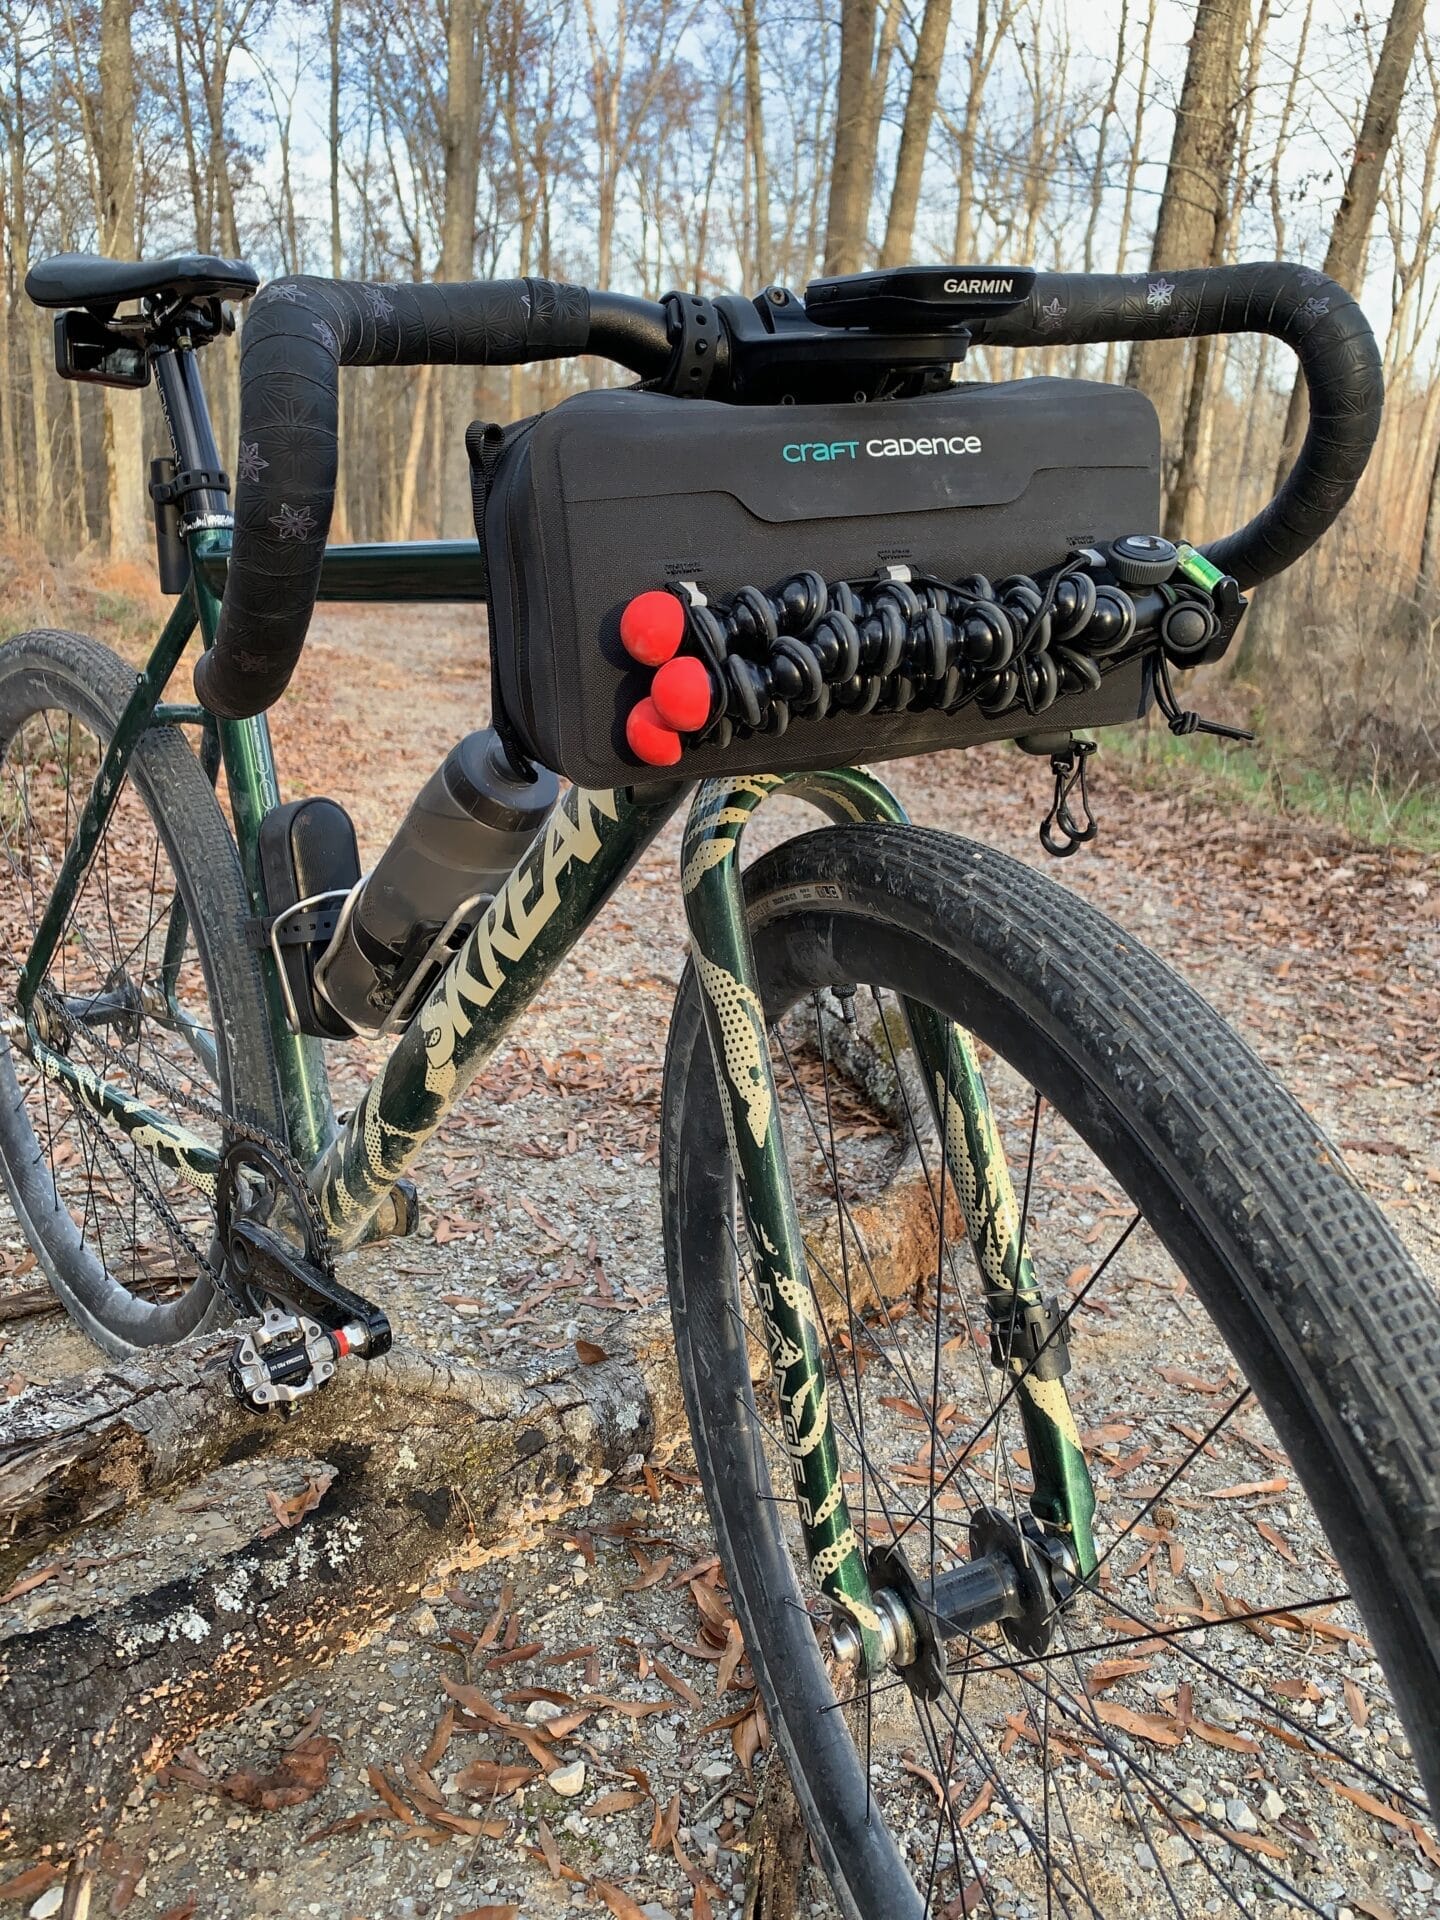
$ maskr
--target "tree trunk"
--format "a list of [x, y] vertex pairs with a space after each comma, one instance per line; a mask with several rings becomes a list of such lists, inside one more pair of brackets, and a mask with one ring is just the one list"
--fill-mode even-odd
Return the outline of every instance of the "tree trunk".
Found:
[[[1375, 70], [1347, 181], [1333, 224], [1323, 271], [1351, 293], [1359, 294], [1386, 162], [1395, 136], [1404, 89], [1424, 17], [1425, 0], [1395, 0]], [[1297, 373], [1292, 388], [1276, 476], [1277, 488], [1292, 467], [1303, 436], [1307, 405], [1303, 377]]]
[[1422, 590], [1427, 594], [1435, 597], [1437, 604], [1433, 613], [1427, 608], [1430, 618], [1440, 618], [1440, 440], [1438, 440], [1431, 467], [1422, 540], [1420, 578]]
[[1089, 211], [1082, 249], [1083, 270], [1087, 273], [1094, 271], [1095, 241], [1106, 189], [1105, 168], [1111, 122], [1117, 115], [1119, 86], [1126, 62], [1129, 15], [1129, 0], [1122, 0], [1115, 52], [1106, 95], [1101, 107]]
[[[1130, 130], [1129, 154], [1116, 249], [1116, 272], [1128, 271], [1129, 249], [1142, 148], [1145, 111], [1148, 97], [1153, 40], [1159, 0], [1149, 0], [1136, 84], [1136, 98], [1133, 121]], [[1102, 377], [1107, 384], [1113, 380], [1118, 358], [1119, 343], [1109, 342], [1106, 346]]]
[[[473, 277], [480, 146], [481, 10], [477, 0], [451, 0], [447, 26], [447, 63], [442, 146], [444, 172], [440, 280], [467, 281]], [[468, 368], [458, 367], [443, 369], [438, 396], [444, 435], [439, 446], [442, 491], [435, 523], [443, 538], [465, 537], [471, 530], [470, 501], [463, 433], [472, 411], [473, 376]]]
[[184, 34], [179, 0], [170, 0], [169, 13], [174, 52], [177, 102], [186, 157], [187, 175], [190, 186], [196, 246], [204, 253], [211, 250], [209, 202], [203, 186], [187, 79]]
[[897, 156], [885, 236], [879, 260], [882, 267], [903, 265], [912, 258], [915, 219], [951, 19], [951, 0], [926, 0], [916, 47]]
[[436, 370], [433, 365], [425, 364], [418, 369], [415, 385], [415, 394], [393, 538], [406, 542], [413, 537], [417, 479], [427, 420], [431, 385]]
[[[1163, 297], [1164, 270], [1212, 264], [1226, 211], [1228, 184], [1232, 170], [1243, 0], [1199, 0], [1151, 254], [1151, 273], [1156, 276], [1157, 297]], [[1161, 426], [1166, 496], [1175, 484], [1188, 390], [1189, 356], [1176, 344], [1163, 340], [1136, 343], [1131, 350], [1127, 382], [1147, 393], [1156, 407]]]
[[343, 271], [340, 183], [341, 163], [341, 131], [340, 116], [341, 94], [341, 46], [344, 0], [330, 0], [328, 19], [329, 86], [328, 121], [330, 148], [329, 173], [330, 236], [330, 261], [332, 278], [341, 278]]
[[[8, 1404], [0, 1454], [0, 1580], [13, 1589], [0, 1614], [0, 1853], [55, 1843], [71, 1851], [103, 1831], [133, 1785], [197, 1735], [343, 1648], [451, 1570], [534, 1540], [543, 1524], [589, 1499], [599, 1481], [684, 1430], [671, 1343], [660, 1337], [641, 1354], [585, 1366], [563, 1356], [520, 1373], [441, 1363], [416, 1351], [342, 1373], [287, 1423], [256, 1420], [233, 1402], [213, 1339], [89, 1375], [64, 1387], [33, 1386]], [[144, 1552], [117, 1550], [135, 1537]]]
[[[101, 254], [114, 259], [134, 258], [136, 247], [136, 214], [134, 134], [136, 91], [131, 30], [132, 0], [101, 0], [100, 21], [98, 138], [96, 152]], [[141, 393], [105, 388], [104, 431], [110, 554], [116, 558], [138, 558], [145, 548]]]
[[772, 251], [769, 199], [769, 177], [765, 138], [765, 105], [763, 95], [756, 0], [742, 0], [742, 22], [744, 45], [745, 136], [749, 159], [748, 182], [754, 197], [754, 286], [759, 286], [768, 282], [776, 271]]
[[[847, 274], [859, 269], [863, 259], [873, 183], [874, 143], [871, 133], [871, 97], [875, 79], [876, 25], [879, 14], [878, 0], [841, 0], [841, 55], [823, 263], [825, 274]], [[889, 0], [892, 12], [898, 0]]]
[[17, 387], [13, 372], [11, 318], [13, 311], [5, 246], [8, 230], [5, 189], [0, 182], [0, 509], [6, 531], [18, 531], [21, 515], [19, 483], [20, 467], [15, 398]]

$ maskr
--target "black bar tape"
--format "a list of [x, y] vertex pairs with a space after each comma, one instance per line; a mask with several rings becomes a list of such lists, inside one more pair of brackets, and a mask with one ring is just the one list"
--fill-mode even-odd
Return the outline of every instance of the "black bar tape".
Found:
[[590, 336], [590, 299], [584, 288], [534, 279], [456, 284], [379, 285], [300, 276], [270, 283], [250, 305], [243, 330], [234, 535], [215, 646], [198, 661], [193, 680], [199, 701], [219, 717], [248, 718], [265, 711], [281, 696], [297, 663], [313, 609], [333, 504], [337, 467], [338, 369], [341, 365], [525, 364], [584, 352]]
[[1351, 295], [1321, 273], [1287, 263], [1260, 263], [1217, 268], [1117, 275], [1039, 274], [1026, 304], [1007, 314], [973, 324], [974, 338], [988, 345], [1023, 347], [1257, 332], [1275, 335], [1298, 354], [1310, 397], [1310, 423], [1300, 454], [1279, 492], [1246, 526], [1204, 547], [1208, 559], [1248, 588], [1284, 570], [1310, 548], [1334, 521], [1361, 478], [1378, 431], [1384, 397], [1380, 355], [1368, 323]]

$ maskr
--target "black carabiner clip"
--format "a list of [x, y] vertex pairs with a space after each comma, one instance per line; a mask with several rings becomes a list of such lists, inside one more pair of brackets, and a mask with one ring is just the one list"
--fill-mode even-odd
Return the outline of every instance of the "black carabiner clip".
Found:
[[[1055, 777], [1055, 788], [1051, 806], [1039, 829], [1040, 840], [1047, 853], [1058, 858], [1069, 857], [1082, 845], [1096, 838], [1097, 828], [1087, 789], [1086, 768], [1089, 756], [1096, 751], [1096, 742], [1075, 739], [1066, 750], [1051, 756], [1051, 770]], [[1078, 802], [1079, 820], [1071, 810], [1072, 798]]]

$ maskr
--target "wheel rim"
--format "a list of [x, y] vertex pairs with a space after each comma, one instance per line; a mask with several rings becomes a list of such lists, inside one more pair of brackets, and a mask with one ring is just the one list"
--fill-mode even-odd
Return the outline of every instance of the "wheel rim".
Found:
[[[213, 1199], [49, 1079], [15, 1048], [0, 1047], [0, 1133], [7, 1179], [22, 1227], [73, 1312], [122, 1342], [139, 1346], [180, 1338], [201, 1321], [213, 1295], [206, 1268], [213, 1229]], [[166, 957], [177, 882], [168, 849], [135, 782], [127, 778], [36, 999], [38, 1017], [53, 1048], [163, 1111], [172, 1111], [209, 1143], [219, 1146], [222, 1127], [194, 1107], [220, 1108], [223, 1047], [217, 1048], [205, 969], [189, 922]], [[16, 1012], [19, 974], [104, 748], [104, 723], [76, 707], [45, 704], [16, 717], [0, 750], [0, 855], [7, 878], [0, 915], [0, 961], [6, 1010]]]
[[[1041, 1279], [1080, 1337], [1068, 1387], [1100, 1470], [1100, 1579], [1055, 1613], [1052, 1651], [1027, 1661], [992, 1627], [955, 1642], [941, 1700], [918, 1702], [904, 1681], [837, 1674], [827, 1607], [814, 1629], [842, 1698], [822, 1697], [827, 1672], [796, 1645], [770, 1656], [762, 1643], [783, 1609], [816, 1609], [767, 1388], [738, 1380], [758, 1319], [743, 1248], [716, 1183], [686, 1168], [682, 1319], [718, 1265], [696, 1255], [708, 1232], [724, 1233], [740, 1282], [723, 1310], [750, 1330], [730, 1341], [730, 1390], [749, 1428], [745, 1469], [710, 1419], [712, 1502], [747, 1620], [782, 1742], [803, 1776], [816, 1727], [849, 1723], [851, 1779], [835, 1755], [808, 1812], [854, 1911], [1109, 1913], [1323, 1911], [1327, 1873], [1308, 1854], [1306, 1807], [1327, 1800], [1325, 1826], [1374, 1848], [1378, 1831], [1355, 1792], [1384, 1803], [1396, 1832], [1425, 1813], [1419, 1785], [1357, 1612], [1285, 1454], [1218, 1332], [1112, 1174], [1013, 1069], [986, 1055], [988, 1075]], [[916, 1115], [889, 994], [871, 994], [870, 1069], [855, 1055], [854, 1026], [832, 993], [798, 993], [796, 956], [787, 956], [789, 1012], [774, 1026], [773, 1057], [852, 1518], [863, 1540], [904, 1538], [925, 1579], [966, 1561], [971, 1516], [989, 1506], [1019, 1522], [1028, 1487], [1013, 1393], [988, 1359], [989, 1330], [967, 1245], [950, 1229], [942, 1159]], [[905, 1134], [932, 1240], [920, 1273], [876, 1270], [886, 1208], [908, 1222], [913, 1265], [915, 1194], [903, 1184]], [[770, 1559], [744, 1541], [740, 1506], [714, 1491], [749, 1472], [780, 1551]], [[706, 1108], [713, 1139], [686, 1132], [690, 1161], [721, 1145], [718, 1114]], [[895, 1309], [916, 1284], [928, 1288], [926, 1312]], [[1362, 1741], [1356, 1713], [1392, 1739]], [[836, 977], [817, 962], [805, 982]], [[910, 1885], [887, 1882], [901, 1861]]]

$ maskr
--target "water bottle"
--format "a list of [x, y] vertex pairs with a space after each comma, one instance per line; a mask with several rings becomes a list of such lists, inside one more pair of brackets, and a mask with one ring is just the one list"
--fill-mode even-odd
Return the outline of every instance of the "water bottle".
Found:
[[490, 728], [470, 733], [453, 748], [414, 799], [401, 826], [372, 872], [353, 891], [329, 947], [315, 966], [315, 984], [325, 999], [352, 1027], [373, 1030], [383, 1026], [403, 996], [408, 1011], [471, 928], [534, 839], [558, 798], [558, 777], [542, 768], [522, 776], [515, 770], [499, 736]]

